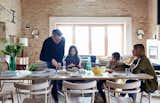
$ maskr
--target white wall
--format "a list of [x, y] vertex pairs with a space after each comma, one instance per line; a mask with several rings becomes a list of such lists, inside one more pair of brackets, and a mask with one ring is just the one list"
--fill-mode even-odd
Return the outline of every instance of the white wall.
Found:
[[0, 4], [2, 5], [9, 10], [11, 9], [15, 10], [15, 12], [16, 20], [15, 18], [16, 23], [14, 24], [10, 22], [12, 18], [12, 16], [8, 13], [5, 11], [4, 10], [0, 12], [0, 21], [5, 22], [6, 24], [6, 36], [9, 35], [20, 35], [21, 33], [21, 0], [0, 0]]

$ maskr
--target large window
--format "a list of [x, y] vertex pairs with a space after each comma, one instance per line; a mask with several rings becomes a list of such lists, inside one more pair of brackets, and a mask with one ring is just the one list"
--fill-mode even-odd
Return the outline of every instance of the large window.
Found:
[[91, 27], [91, 53], [95, 55], [105, 55], [105, 26], [95, 26]]
[[123, 29], [123, 25], [108, 25], [107, 28], [107, 34], [108, 44], [107, 42], [108, 46], [108, 55], [110, 55], [114, 52], [116, 52], [114, 51], [118, 52], [122, 54], [123, 52], [123, 47], [124, 49], [123, 45], [124, 41], [123, 37], [124, 39]]
[[66, 40], [65, 54], [67, 55], [69, 47], [72, 45], [76, 45], [78, 49], [79, 53], [79, 55], [87, 55], [106, 56], [111, 56], [112, 53], [117, 51], [121, 53], [121, 55], [131, 55], [132, 53], [132, 44], [133, 46], [132, 37], [132, 18], [130, 17], [49, 17], [49, 28], [50, 36], [54, 28], [59, 28], [63, 33]]
[[62, 25], [60, 27], [59, 25], [59, 29], [63, 32], [63, 35], [66, 41], [65, 48], [65, 53], [67, 53], [70, 46], [71, 45], [73, 44], [73, 27], [72, 26]]
[[122, 24], [56, 24], [56, 28], [60, 29], [64, 35], [66, 42], [65, 54], [69, 53], [68, 52], [69, 47], [72, 45], [76, 45], [78, 49], [80, 55], [88, 55], [88, 54], [100, 56], [110, 55], [114, 52], [119, 52], [123, 55], [123, 51], [124, 47], [123, 48], [124, 40], [124, 25]]
[[80, 55], [81, 54], [89, 54], [90, 53], [89, 50], [89, 27], [87, 26], [75, 26], [75, 44], [77, 47]]

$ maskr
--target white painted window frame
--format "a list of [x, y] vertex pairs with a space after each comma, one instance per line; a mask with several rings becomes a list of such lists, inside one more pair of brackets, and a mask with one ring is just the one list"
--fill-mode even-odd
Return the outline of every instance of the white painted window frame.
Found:
[[81, 24], [124, 24], [126, 29], [125, 31], [124, 40], [124, 55], [131, 55], [132, 47], [133, 43], [132, 42], [132, 18], [130, 17], [49, 17], [49, 34], [50, 32], [49, 36], [51, 35], [51, 31], [56, 27], [56, 24], [78, 24], [76, 23]]

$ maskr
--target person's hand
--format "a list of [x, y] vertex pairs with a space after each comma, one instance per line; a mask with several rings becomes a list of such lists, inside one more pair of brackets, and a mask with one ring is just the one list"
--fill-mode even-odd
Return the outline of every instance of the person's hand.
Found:
[[72, 63], [71, 65], [70, 63], [70, 66], [74, 66], [76, 65]]
[[52, 59], [51, 63], [53, 63], [51, 64], [57, 68], [58, 66], [58, 64], [56, 60], [54, 59]]
[[68, 65], [68, 67], [72, 67], [76, 66], [72, 63]]
[[55, 68], [60, 69], [61, 67], [61, 63], [58, 63], [57, 67]]

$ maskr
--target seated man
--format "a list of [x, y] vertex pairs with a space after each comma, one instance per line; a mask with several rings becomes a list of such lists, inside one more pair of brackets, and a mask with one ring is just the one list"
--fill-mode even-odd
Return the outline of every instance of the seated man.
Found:
[[[133, 51], [133, 56], [137, 57], [136, 58], [133, 62], [130, 67], [133, 74], [134, 73], [136, 74], [141, 73], [145, 73], [150, 75], [153, 76], [153, 79], [149, 80], [143, 80], [141, 83], [141, 91], [145, 91], [147, 93], [153, 93], [156, 89], [157, 91], [158, 85], [156, 74], [149, 60], [145, 55], [145, 49], [143, 45], [144, 44], [136, 44], [135, 46], [134, 44]], [[133, 82], [135, 80], [128, 80], [127, 83]], [[129, 94], [130, 97], [134, 98], [134, 95], [133, 94]]]

